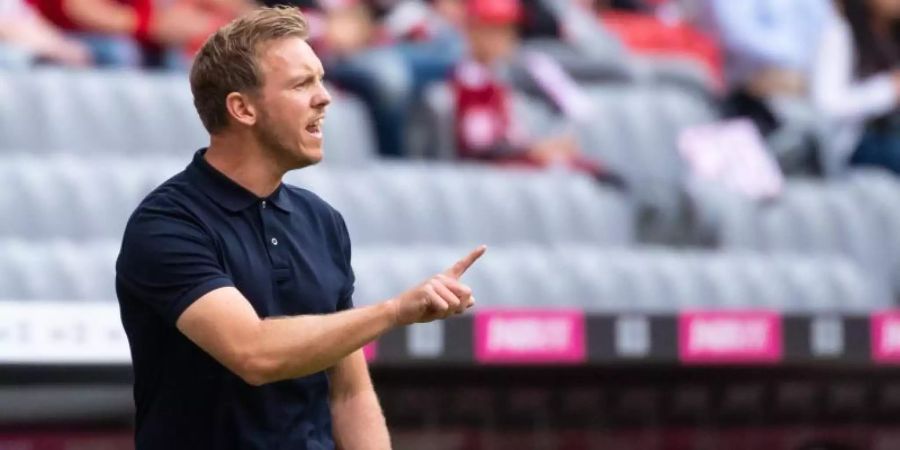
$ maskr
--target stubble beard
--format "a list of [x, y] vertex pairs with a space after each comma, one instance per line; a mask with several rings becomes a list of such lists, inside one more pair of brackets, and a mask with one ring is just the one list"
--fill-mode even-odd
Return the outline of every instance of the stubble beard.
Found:
[[256, 131], [257, 139], [263, 149], [285, 172], [302, 168], [317, 164], [319, 161], [310, 159], [298, 148], [296, 152], [286, 143], [292, 141], [289, 139], [282, 139], [268, 114], [262, 113]]

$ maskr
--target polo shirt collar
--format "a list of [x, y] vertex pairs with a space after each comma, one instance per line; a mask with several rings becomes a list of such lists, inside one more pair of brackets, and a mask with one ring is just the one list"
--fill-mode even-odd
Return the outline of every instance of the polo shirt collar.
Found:
[[187, 169], [202, 191], [218, 204], [231, 212], [238, 212], [265, 200], [284, 212], [290, 212], [292, 208], [283, 182], [268, 198], [263, 199], [238, 184], [219, 171], [207, 162], [204, 157], [207, 148], [202, 148], [195, 153], [193, 160]]

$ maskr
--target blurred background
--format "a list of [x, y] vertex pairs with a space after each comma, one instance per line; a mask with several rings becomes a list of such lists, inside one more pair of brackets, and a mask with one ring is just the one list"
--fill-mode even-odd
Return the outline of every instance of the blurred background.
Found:
[[[900, 449], [900, 315], [893, 310], [900, 295], [900, 0], [286, 0], [308, 14], [311, 42], [323, 61], [334, 100], [325, 123], [326, 160], [322, 165], [289, 174], [285, 181], [312, 189], [343, 212], [353, 237], [358, 305], [387, 298], [442, 268], [474, 244], [487, 243], [492, 249], [466, 276], [478, 295], [479, 311], [466, 317], [394, 331], [366, 349], [397, 449], [734, 450]], [[113, 290], [114, 262], [126, 218], [146, 193], [185, 166], [208, 139], [196, 115], [187, 79], [192, 55], [214, 29], [259, 4], [249, 0], [0, 0], [0, 450], [132, 449], [129, 354]]]

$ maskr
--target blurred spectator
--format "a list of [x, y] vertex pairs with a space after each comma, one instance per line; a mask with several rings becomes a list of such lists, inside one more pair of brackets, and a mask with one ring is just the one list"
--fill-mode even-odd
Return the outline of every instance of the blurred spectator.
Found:
[[660, 7], [656, 9], [661, 14], [652, 14], [649, 6], [644, 6], [645, 9], [616, 10], [615, 8], [600, 8], [600, 18], [604, 26], [618, 37], [621, 42], [632, 52], [643, 55], [685, 58], [696, 62], [702, 66], [711, 82], [709, 88], [715, 91], [720, 91], [724, 83], [722, 53], [718, 42], [712, 37], [682, 18], [680, 12], [662, 14], [672, 9]]
[[701, 21], [715, 33], [725, 51], [726, 63], [726, 77], [734, 90], [729, 102], [729, 115], [750, 117], [766, 136], [780, 126], [779, 118], [768, 101], [780, 97], [800, 97], [806, 92], [806, 76], [816, 54], [810, 44], [817, 41], [832, 12], [831, 3], [825, 0], [705, 0], [705, 10]]
[[598, 165], [581, 156], [574, 137], [566, 133], [540, 138], [531, 137], [517, 122], [511, 111], [511, 89], [500, 74], [507, 69], [520, 44], [516, 28], [522, 17], [522, 7], [517, 0], [468, 0], [466, 29], [471, 57], [459, 65], [454, 73], [453, 86], [456, 108], [456, 140], [461, 157], [501, 163], [542, 167], [556, 166], [585, 171], [596, 176], [603, 176], [604, 172]]
[[556, 18], [560, 34], [559, 38], [576, 49], [588, 59], [603, 61], [621, 61], [627, 59], [627, 53], [615, 36], [611, 33], [597, 20], [593, 2], [589, 0], [544, 0], [542, 3], [552, 15]]
[[839, 2], [839, 8], [843, 15], [833, 18], [822, 37], [815, 68], [812, 72], [812, 98], [829, 122], [829, 130], [833, 131], [831, 152], [840, 162], [849, 159], [851, 164], [882, 166], [900, 174], [900, 115], [897, 108], [900, 103], [900, 15], [900, 0], [844, 0]]
[[30, 65], [33, 60], [44, 60], [56, 63], [79, 66], [89, 64], [91, 60], [91, 55], [87, 47], [76, 41], [67, 38], [35, 11], [30, 5], [19, 0], [0, 0], [0, 67], [15, 65]]
[[95, 61], [101, 65], [159, 65], [163, 63], [164, 47], [171, 46], [196, 49], [211, 32], [248, 7], [240, 0], [186, 0], [163, 6], [149, 0], [29, 0], [51, 22], [82, 40], [91, 48]]
[[423, 87], [434, 81], [447, 79], [453, 67], [464, 54], [463, 42], [453, 21], [462, 21], [458, 0], [438, 0], [432, 5], [419, 0], [264, 0], [269, 4], [293, 4], [301, 7], [306, 13], [311, 25], [310, 41], [325, 64], [327, 80], [360, 97], [366, 103], [373, 119], [379, 151], [383, 156], [402, 156], [406, 154], [406, 125], [414, 100]]

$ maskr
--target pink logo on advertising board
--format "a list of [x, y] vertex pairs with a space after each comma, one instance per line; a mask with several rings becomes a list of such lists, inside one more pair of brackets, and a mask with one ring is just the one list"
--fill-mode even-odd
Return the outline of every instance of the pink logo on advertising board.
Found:
[[586, 360], [585, 341], [585, 317], [583, 311], [571, 310], [546, 310], [529, 309], [525, 310], [481, 310], [474, 316], [475, 336], [475, 357], [477, 362], [486, 364], [497, 363], [522, 364], [551, 363], [580, 363]]
[[679, 353], [681, 362], [691, 364], [721, 364], [776, 363], [782, 359], [782, 327], [780, 317], [777, 313], [768, 311], [701, 311], [682, 313], [679, 318]]
[[376, 358], [377, 354], [377, 341], [373, 341], [363, 347], [363, 352], [366, 362], [372, 362]]
[[885, 311], [873, 314], [871, 321], [872, 356], [874, 361], [878, 363], [889, 364], [896, 364], [900, 363], [900, 310], [894, 311]]

